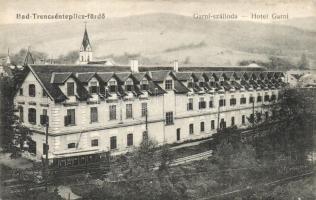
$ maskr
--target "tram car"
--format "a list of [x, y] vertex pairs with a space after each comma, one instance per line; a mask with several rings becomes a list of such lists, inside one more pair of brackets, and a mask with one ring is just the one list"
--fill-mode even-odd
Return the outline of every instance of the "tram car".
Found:
[[66, 157], [54, 158], [52, 164], [49, 165], [49, 169], [52, 173], [56, 175], [61, 174], [64, 172], [74, 173], [78, 172], [78, 173], [83, 171], [88, 172], [103, 170], [103, 171], [109, 169], [110, 165], [110, 154], [109, 152], [105, 152], [103, 153], [97, 153], [85, 155]]

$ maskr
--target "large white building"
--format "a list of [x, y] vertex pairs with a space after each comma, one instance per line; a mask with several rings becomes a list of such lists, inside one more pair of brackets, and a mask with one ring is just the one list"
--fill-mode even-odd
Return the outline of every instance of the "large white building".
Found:
[[56, 158], [71, 157], [78, 161], [79, 156], [96, 154], [109, 151], [113, 154], [118, 154], [131, 150], [141, 142], [147, 127], [149, 137], [154, 139], [160, 144], [186, 141], [210, 136], [215, 133], [217, 129], [234, 125], [244, 128], [249, 123], [247, 119], [255, 110], [261, 112], [267, 118], [271, 114], [264, 110], [263, 105], [272, 103], [278, 99], [279, 91], [284, 85], [282, 72], [266, 72], [259, 68], [244, 68], [240, 67], [232, 68], [215, 67], [195, 68], [181, 68], [176, 61], [173, 67], [167, 67], [151, 68], [138, 66], [138, 62], [134, 59], [129, 66], [108, 66], [96, 64], [61, 65], [28, 65], [29, 72], [18, 90], [14, 100], [19, 112], [20, 120], [33, 131], [32, 140], [29, 144], [29, 151], [39, 158], [44, 154], [45, 134], [45, 116], [48, 116], [49, 124], [48, 132], [49, 158]]

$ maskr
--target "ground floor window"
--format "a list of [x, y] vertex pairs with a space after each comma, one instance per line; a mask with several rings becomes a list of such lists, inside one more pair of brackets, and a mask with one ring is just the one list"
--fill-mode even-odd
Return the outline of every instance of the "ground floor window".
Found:
[[127, 146], [133, 146], [133, 134], [128, 134], [127, 137]]
[[176, 133], [177, 135], [177, 141], [179, 141], [181, 139], [180, 134], [180, 128], [178, 128]]
[[191, 124], [189, 126], [189, 134], [193, 134], [194, 132], [194, 126], [195, 125]]
[[235, 124], [235, 118], [233, 117], [231, 117], [231, 126], [234, 126]]
[[214, 130], [215, 128], [215, 121], [213, 120], [211, 120], [211, 130]]
[[36, 154], [36, 142], [32, 140], [31, 140], [28, 142], [29, 146], [29, 152], [35, 154]]
[[200, 131], [203, 132], [205, 131], [205, 126], [204, 122], [200, 122]]
[[117, 149], [117, 140], [116, 136], [112, 136], [110, 139], [110, 148], [111, 150], [116, 149]]
[[220, 123], [220, 127], [221, 129], [226, 128], [226, 121], [225, 123], [224, 119], [221, 119]]
[[242, 115], [242, 123], [244, 126], [245, 122], [245, 115]]

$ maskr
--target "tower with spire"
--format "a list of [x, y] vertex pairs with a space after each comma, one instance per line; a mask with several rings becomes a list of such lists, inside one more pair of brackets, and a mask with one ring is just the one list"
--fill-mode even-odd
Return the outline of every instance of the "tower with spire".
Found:
[[92, 54], [93, 54], [91, 46], [88, 35], [86, 25], [85, 23], [85, 29], [83, 38], [82, 43], [80, 48], [79, 57], [79, 64], [86, 64], [91, 61], [93, 60]]

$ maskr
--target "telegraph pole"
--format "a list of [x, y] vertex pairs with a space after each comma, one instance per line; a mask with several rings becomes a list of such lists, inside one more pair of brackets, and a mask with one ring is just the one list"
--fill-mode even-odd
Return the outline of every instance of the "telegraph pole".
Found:
[[255, 106], [253, 105], [255, 105], [254, 101], [254, 97], [251, 98], [253, 98], [252, 101], [252, 109], [253, 113], [252, 111], [253, 115], [253, 122], [252, 123], [254, 129], [255, 123]]
[[145, 123], [146, 131], [147, 134], [148, 130], [148, 112], [146, 107]]
[[220, 103], [218, 106], [218, 113], [217, 126], [217, 130], [220, 130], [220, 125], [219, 127], [220, 123]]
[[46, 129], [45, 134], [46, 138], [45, 145], [45, 152], [46, 150], [45, 155], [45, 189], [47, 192], [48, 188], [48, 163], [49, 165], [48, 158], [48, 134], [49, 122], [47, 114], [45, 117], [46, 124], [45, 122], [46, 126]]

